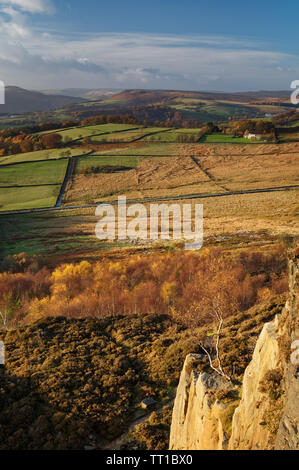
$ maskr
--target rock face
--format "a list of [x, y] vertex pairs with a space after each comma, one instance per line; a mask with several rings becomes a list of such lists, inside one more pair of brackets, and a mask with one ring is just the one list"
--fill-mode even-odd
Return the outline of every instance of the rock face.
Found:
[[232, 433], [229, 445], [230, 449], [238, 450], [251, 449], [263, 449], [267, 448], [271, 435], [270, 431], [264, 424], [263, 416], [268, 410], [270, 405], [268, 396], [260, 391], [260, 386], [267, 372], [278, 369], [280, 363], [278, 339], [279, 317], [277, 316], [273, 322], [265, 324], [256, 345], [252, 360], [245, 372], [243, 382], [243, 391], [241, 401], [233, 416]]
[[252, 359], [245, 371], [243, 379], [241, 400], [221, 398], [230, 396], [225, 391], [233, 390], [232, 384], [220, 376], [197, 372], [194, 368], [200, 357], [196, 355], [189, 355], [186, 359], [177, 392], [173, 413], [170, 440], [170, 450], [218, 450], [299, 449], [299, 436], [298, 431], [299, 405], [298, 401], [299, 391], [298, 356], [291, 356], [291, 346], [299, 337], [298, 321], [299, 315], [299, 262], [298, 257], [290, 261], [290, 295], [282, 314], [276, 316], [273, 321], [265, 324], [256, 344]]
[[290, 361], [286, 361], [285, 366], [285, 387], [286, 395], [284, 411], [276, 439], [276, 449], [299, 449], [299, 434], [298, 430], [299, 416], [299, 408], [298, 404], [299, 398], [299, 350], [298, 346], [299, 332], [299, 262], [295, 259], [290, 261], [289, 267], [290, 279], [290, 296], [285, 309], [288, 322], [284, 325], [284, 333], [285, 337], [290, 339], [291, 347], [295, 344], [296, 353], [295, 350]]
[[186, 449], [191, 450], [201, 449], [210, 450], [216, 449], [219, 450], [226, 449], [228, 444], [228, 439], [223, 420], [229, 405], [222, 403], [218, 400], [213, 400], [213, 392], [220, 390], [228, 390], [232, 385], [219, 376], [213, 376], [207, 373], [197, 374], [193, 367], [200, 356], [191, 353], [186, 359], [181, 375], [174, 406], [173, 419], [171, 428], [170, 443], [170, 450]]

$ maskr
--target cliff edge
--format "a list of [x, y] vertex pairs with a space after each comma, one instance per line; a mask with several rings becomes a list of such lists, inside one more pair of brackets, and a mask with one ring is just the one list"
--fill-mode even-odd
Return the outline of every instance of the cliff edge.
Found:
[[199, 371], [197, 367], [203, 357], [193, 354], [187, 356], [181, 375], [174, 406], [170, 438], [170, 450], [246, 450], [299, 449], [299, 436], [298, 432], [299, 410], [298, 398], [299, 394], [299, 378], [298, 349], [299, 330], [298, 326], [299, 314], [299, 257], [294, 255], [289, 262], [289, 296], [283, 311], [271, 321], [265, 324], [257, 340], [251, 361], [245, 371], [241, 385], [234, 384], [218, 375]]

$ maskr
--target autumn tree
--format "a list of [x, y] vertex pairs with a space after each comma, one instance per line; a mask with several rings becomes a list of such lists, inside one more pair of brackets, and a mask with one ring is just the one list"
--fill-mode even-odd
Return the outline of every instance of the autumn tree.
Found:
[[42, 136], [41, 140], [42, 144], [45, 149], [54, 149], [60, 147], [62, 143], [62, 138], [60, 134], [54, 133], [52, 134], [47, 134], [43, 136]]

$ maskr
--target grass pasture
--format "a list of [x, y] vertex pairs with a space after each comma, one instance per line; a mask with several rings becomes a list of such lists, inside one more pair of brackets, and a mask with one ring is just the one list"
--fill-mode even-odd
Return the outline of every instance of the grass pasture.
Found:
[[40, 186], [24, 188], [17, 187], [15, 188], [0, 188], [0, 212], [15, 210], [22, 210], [35, 208], [52, 207], [55, 205], [60, 189], [60, 184], [56, 185], [46, 186]]
[[43, 162], [35, 162], [28, 164], [22, 164], [1, 168], [0, 175], [0, 186], [4, 187], [15, 186], [45, 185], [56, 184], [60, 184], [63, 182], [67, 166], [67, 160], [56, 160], [51, 162], [47, 161]]

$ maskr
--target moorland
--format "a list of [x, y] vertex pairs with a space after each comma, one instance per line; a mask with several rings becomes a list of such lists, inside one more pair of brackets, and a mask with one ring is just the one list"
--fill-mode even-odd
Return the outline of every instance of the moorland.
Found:
[[[299, 139], [299, 112], [287, 104], [287, 94], [270, 92], [229, 94], [130, 90], [112, 95], [98, 94], [62, 108], [4, 117], [0, 120], [0, 302], [1, 338], [6, 344], [7, 363], [0, 371], [0, 449], [68, 449], [117, 447], [155, 449], [167, 449], [172, 404], [185, 356], [191, 352], [201, 352], [200, 343], [210, 348], [215, 334], [215, 322], [209, 313], [216, 297], [224, 319], [221, 343], [221, 355], [224, 368], [239, 386], [262, 326], [282, 311], [288, 289], [287, 258], [298, 237]], [[183, 240], [155, 241], [98, 241], [95, 236], [95, 207], [102, 202], [115, 202], [120, 195], [126, 195], [129, 200], [149, 204], [153, 201], [201, 203], [204, 207], [204, 247], [200, 252], [185, 253]], [[147, 396], [156, 400], [156, 410], [152, 413], [142, 409], [139, 404]], [[209, 371], [209, 363], [204, 356], [199, 368]], [[265, 424], [275, 433], [278, 429], [270, 422]]]

